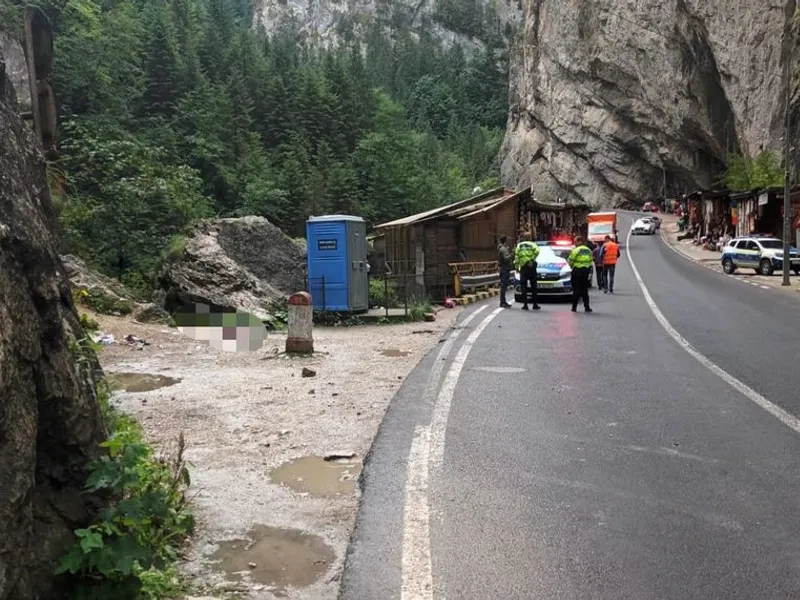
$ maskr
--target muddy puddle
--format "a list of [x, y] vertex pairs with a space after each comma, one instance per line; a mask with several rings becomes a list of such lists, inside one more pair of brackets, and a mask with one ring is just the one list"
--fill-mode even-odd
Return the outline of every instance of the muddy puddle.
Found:
[[138, 392], [147, 392], [175, 385], [182, 381], [178, 378], [174, 378], [162, 375], [156, 375], [140, 373], [109, 373], [107, 378], [110, 388], [115, 391]]
[[381, 355], [392, 358], [397, 358], [408, 357], [411, 353], [407, 351], [403, 351], [398, 349], [388, 349], [380, 352]]
[[212, 555], [212, 559], [218, 563], [217, 568], [225, 573], [229, 580], [240, 581], [246, 576], [253, 582], [269, 586], [277, 597], [285, 597], [289, 589], [307, 587], [319, 581], [325, 574], [335, 559], [334, 551], [320, 537], [293, 529], [282, 529], [258, 525], [248, 535], [248, 539], [236, 540], [221, 543], [219, 549]]
[[332, 460], [313, 456], [296, 459], [283, 464], [271, 471], [270, 476], [272, 481], [300, 493], [304, 493], [319, 498], [333, 498], [354, 494], [356, 481], [360, 470], [360, 464], [357, 460], [343, 457]]

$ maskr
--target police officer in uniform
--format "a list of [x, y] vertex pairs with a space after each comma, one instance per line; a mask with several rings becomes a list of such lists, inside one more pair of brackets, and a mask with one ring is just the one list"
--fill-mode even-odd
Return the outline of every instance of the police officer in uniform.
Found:
[[515, 266], [519, 272], [521, 291], [523, 299], [523, 310], [529, 310], [527, 288], [528, 282], [531, 282], [533, 307], [534, 310], [540, 310], [537, 300], [537, 268], [538, 266], [536, 261], [540, 251], [538, 246], [531, 241], [532, 237], [530, 232], [526, 232], [523, 237], [523, 241], [519, 242], [516, 247], [514, 260]]
[[572, 251], [567, 260], [572, 270], [571, 279], [573, 291], [573, 297], [572, 312], [577, 312], [578, 301], [582, 299], [583, 301], [585, 312], [590, 313], [594, 311], [590, 308], [589, 295], [589, 279], [594, 263], [592, 251], [584, 244], [581, 236], [576, 236], [575, 241], [576, 246]]

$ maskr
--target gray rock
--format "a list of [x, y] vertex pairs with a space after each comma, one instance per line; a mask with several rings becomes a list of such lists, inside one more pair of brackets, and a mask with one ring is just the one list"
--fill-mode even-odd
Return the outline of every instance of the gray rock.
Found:
[[33, 139], [31, 127], [20, 119], [11, 81], [0, 55], [0, 374], [0, 564], [0, 599], [60, 598], [53, 579], [57, 561], [75, 529], [89, 524], [98, 501], [82, 494], [87, 462], [96, 457], [105, 434], [92, 380], [99, 370], [95, 356], [89, 351], [82, 352], [87, 361], [76, 361], [75, 340], [84, 336], [73, 304], [69, 283], [58, 253], [56, 214], [48, 192], [43, 158]]
[[167, 266], [160, 278], [160, 285], [164, 292], [164, 307], [171, 312], [199, 303], [219, 309], [248, 312], [263, 320], [270, 321], [270, 311], [276, 302], [284, 302], [289, 295], [303, 288], [305, 256], [300, 247], [267, 220], [260, 217], [209, 220], [198, 224], [187, 241], [183, 255], [176, 261]]
[[[294, 24], [300, 33], [315, 43], [327, 45], [340, 41], [344, 23], [351, 23], [357, 39], [365, 39], [369, 25], [376, 21], [389, 28], [392, 24], [403, 23], [418, 31], [425, 29], [446, 45], [459, 44], [468, 51], [483, 46], [481, 41], [449, 28], [435, 19], [438, 0], [350, 0], [313, 0], [261, 0], [256, 5], [258, 23], [269, 32], [273, 32], [288, 24]], [[504, 36], [507, 25], [519, 23], [522, 16], [520, 0], [480, 0], [479, 4], [485, 9], [491, 5], [496, 11], [497, 17], [496, 27]]]
[[768, 6], [751, 0], [680, 0], [676, 2], [600, 0], [539, 0], [528, 3], [523, 35], [511, 68], [511, 107], [503, 153], [503, 182], [513, 187], [533, 186], [542, 199], [567, 198], [584, 200], [607, 207], [625, 201], [651, 199], [660, 195], [664, 168], [670, 195], [715, 185], [727, 153], [742, 150], [756, 155], [761, 149], [780, 149], [785, 82], [782, 76], [782, 33], [788, 17], [783, 5]]
[[[0, 30], [0, 55], [5, 63], [5, 71], [15, 92], [20, 113], [30, 111], [31, 104], [28, 69], [22, 44], [8, 32]], [[20, 30], [22, 27], [22, 19], [20, 15]]]
[[151, 303], [146, 304], [137, 305], [132, 314], [135, 321], [142, 323], [168, 323], [170, 319], [170, 315], [165, 311], [156, 305]]

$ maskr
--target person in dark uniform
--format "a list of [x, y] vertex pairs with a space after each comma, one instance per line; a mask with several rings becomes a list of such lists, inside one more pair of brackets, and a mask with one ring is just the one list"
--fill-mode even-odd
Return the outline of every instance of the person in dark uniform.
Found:
[[585, 312], [589, 313], [593, 312], [590, 306], [589, 295], [589, 279], [594, 262], [592, 252], [584, 243], [581, 236], [577, 236], [575, 239], [576, 246], [570, 254], [567, 260], [572, 270], [571, 278], [573, 291], [573, 297], [572, 312], [577, 312], [578, 301], [582, 299]]
[[500, 307], [505, 308], [511, 308], [511, 306], [507, 301], [507, 291], [510, 279], [511, 271], [514, 265], [514, 258], [510, 250], [507, 245], [507, 236], [501, 236], [499, 242], [500, 242], [497, 248], [500, 277]]

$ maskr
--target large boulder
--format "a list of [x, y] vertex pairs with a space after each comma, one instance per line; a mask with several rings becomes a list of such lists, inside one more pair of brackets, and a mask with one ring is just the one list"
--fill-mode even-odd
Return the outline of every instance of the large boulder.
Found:
[[83, 335], [75, 309], [67, 277], [57, 252], [56, 216], [48, 191], [43, 158], [34, 141], [30, 126], [22, 121], [10, 79], [0, 53], [0, 600], [12, 599], [61, 598], [54, 575], [58, 559], [71, 539], [71, 530], [87, 525], [94, 516], [93, 499], [82, 494], [87, 463], [98, 455], [105, 432], [92, 381], [97, 364], [92, 352], [82, 353], [85, 360], [76, 360]]
[[265, 218], [257, 217], [245, 217], [204, 221], [196, 225], [188, 239], [180, 256], [166, 267], [160, 278], [165, 308], [170, 312], [184, 309], [196, 303], [205, 304], [217, 310], [238, 310], [250, 313], [269, 322], [271, 309], [289, 295], [304, 288], [305, 251]]

